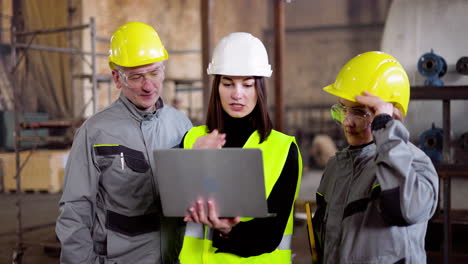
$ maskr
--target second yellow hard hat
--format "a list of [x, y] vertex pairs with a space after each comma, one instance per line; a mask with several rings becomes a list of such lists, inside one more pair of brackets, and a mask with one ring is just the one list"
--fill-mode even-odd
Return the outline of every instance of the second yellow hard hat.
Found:
[[365, 90], [379, 97], [385, 101], [393, 103], [401, 110], [403, 115], [406, 115], [408, 107], [410, 95], [410, 86], [407, 74], [399, 62], [393, 57], [386, 53], [377, 51], [373, 51], [360, 54], [346, 63], [337, 76], [334, 83], [323, 88], [324, 91], [344, 99], [351, 101], [356, 102], [355, 96], [362, 94]]

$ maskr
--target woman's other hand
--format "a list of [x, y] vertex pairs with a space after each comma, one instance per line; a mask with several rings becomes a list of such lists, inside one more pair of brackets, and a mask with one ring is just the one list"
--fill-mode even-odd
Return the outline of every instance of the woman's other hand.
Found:
[[214, 129], [211, 133], [205, 136], [197, 138], [197, 139], [193, 146], [194, 149], [219, 148], [221, 148], [226, 142], [225, 137], [226, 139], [226, 134], [222, 133], [219, 133], [217, 129]]

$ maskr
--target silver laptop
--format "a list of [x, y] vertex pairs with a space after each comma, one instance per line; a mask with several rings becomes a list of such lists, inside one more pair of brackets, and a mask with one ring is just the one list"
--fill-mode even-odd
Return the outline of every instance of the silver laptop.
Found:
[[164, 215], [171, 217], [181, 217], [187, 215], [187, 209], [194, 204], [201, 197], [205, 202], [209, 199], [215, 200], [219, 217], [233, 217], [237, 216], [250, 217], [269, 217], [266, 201], [262, 155], [261, 149], [224, 148], [226, 149], [163, 149], [154, 151], [156, 163], [155, 176], [159, 189]]

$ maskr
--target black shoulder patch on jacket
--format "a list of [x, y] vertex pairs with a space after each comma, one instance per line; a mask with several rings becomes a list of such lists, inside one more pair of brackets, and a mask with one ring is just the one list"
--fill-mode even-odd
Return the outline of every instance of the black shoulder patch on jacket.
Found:
[[376, 185], [372, 187], [370, 197], [365, 198], [354, 201], [350, 203], [346, 206], [344, 210], [343, 219], [344, 219], [349, 216], [353, 215], [357, 213], [365, 211], [369, 203], [370, 202], [377, 199], [378, 198], [380, 193], [381, 193], [381, 189], [380, 185]]
[[406, 259], [404, 258], [403, 258], [398, 261], [393, 264], [405, 264], [406, 263]]
[[106, 228], [113, 231], [124, 234], [128, 236], [135, 236], [151, 232], [159, 231], [160, 228], [159, 215], [155, 213], [145, 215], [135, 216], [128, 216], [124, 215], [108, 210], [106, 214]]
[[410, 224], [403, 218], [400, 205], [400, 186], [392, 189], [386, 190], [381, 192], [380, 199], [380, 204], [381, 214], [385, 222], [391, 225], [402, 226], [407, 226]]
[[325, 201], [324, 195], [318, 192], [316, 194], [316, 199], [317, 209], [314, 215], [313, 220], [313, 225], [316, 230], [320, 230], [322, 228], [322, 224], [324, 224], [324, 218], [326, 210], [327, 204], [326, 199]]
[[137, 172], [144, 173], [149, 169], [149, 165], [145, 158], [143, 152], [129, 148], [125, 146], [121, 145], [98, 145], [94, 147], [97, 156], [115, 155], [119, 155], [123, 154], [123, 159], [125, 160], [125, 164], [133, 170]]
[[369, 198], [364, 198], [352, 202], [347, 205], [344, 211], [343, 218], [344, 219], [347, 217], [366, 210], [368, 203], [372, 200]]

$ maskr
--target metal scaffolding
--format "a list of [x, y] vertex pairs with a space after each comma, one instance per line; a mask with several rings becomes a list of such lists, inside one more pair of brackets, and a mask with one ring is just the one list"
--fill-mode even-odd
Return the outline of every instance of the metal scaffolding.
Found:
[[[22, 223], [22, 200], [21, 177], [21, 171], [28, 161], [36, 147], [32, 148], [25, 160], [21, 164], [20, 155], [21, 141], [26, 139], [30, 140], [31, 137], [21, 137], [21, 129], [27, 127], [35, 127], [28, 124], [22, 124], [19, 119], [19, 112], [22, 110], [19, 102], [20, 93], [18, 95], [19, 87], [18, 67], [21, 61], [26, 55], [26, 51], [30, 49], [70, 54], [84, 56], [91, 56], [91, 72], [89, 78], [92, 84], [92, 109], [93, 115], [97, 110], [97, 89], [98, 81], [105, 81], [110, 82], [109, 78], [100, 80], [96, 73], [96, 60], [97, 56], [107, 56], [107, 54], [101, 54], [96, 52], [96, 30], [94, 17], [90, 17], [89, 23], [82, 25], [38, 30], [26, 32], [16, 32], [15, 19], [12, 19], [11, 38], [11, 45], [12, 85], [13, 95], [14, 133], [15, 137], [14, 141], [16, 161], [16, 190], [17, 200], [16, 204], [17, 208], [17, 240], [16, 247], [13, 252], [13, 263], [21, 264], [25, 248], [23, 237], [24, 229]], [[77, 49], [52, 47], [32, 44], [32, 40], [36, 35], [54, 33], [75, 31], [89, 29], [90, 33], [91, 47], [91, 51], [86, 52]], [[45, 127], [51, 127], [63, 125], [71, 125], [68, 123], [50, 122], [47, 124], [36, 124], [36, 126]], [[30, 43], [17, 43], [17, 37], [32, 36]], [[36, 139], [52, 141], [60, 139], [49, 137], [36, 137]], [[23, 51], [20, 57], [16, 55], [19, 50]], [[87, 102], [80, 113], [88, 106], [89, 102]]]

